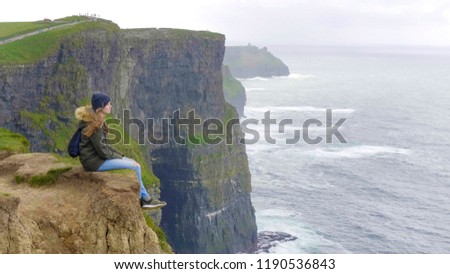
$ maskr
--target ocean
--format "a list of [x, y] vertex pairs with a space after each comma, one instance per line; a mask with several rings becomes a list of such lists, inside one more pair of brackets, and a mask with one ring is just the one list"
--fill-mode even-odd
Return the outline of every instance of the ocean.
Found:
[[[261, 135], [258, 143], [246, 145], [252, 179], [252, 202], [256, 211], [258, 231], [281, 231], [297, 236], [297, 240], [280, 243], [268, 250], [273, 253], [450, 253], [450, 49], [417, 48], [311, 47], [269, 47], [269, 51], [289, 65], [291, 75], [286, 77], [239, 79], [246, 89], [247, 103], [245, 110], [246, 119], [255, 118], [261, 122], [247, 126]], [[324, 137], [319, 144], [309, 144], [301, 138], [294, 145], [285, 143], [294, 136], [294, 129], [303, 132], [303, 123], [309, 119], [316, 119], [322, 122], [323, 126], [311, 125], [308, 133], [311, 138]], [[332, 109], [332, 124], [343, 118], [347, 119], [338, 129], [347, 143], [340, 142], [334, 135], [330, 144], [325, 142], [326, 109]], [[277, 124], [270, 127], [270, 136], [276, 140], [275, 145], [264, 139], [265, 128], [261, 121], [268, 110]], [[278, 124], [282, 119], [292, 119], [293, 123], [284, 125], [284, 132], [280, 132]], [[255, 135], [246, 134], [247, 138]]]

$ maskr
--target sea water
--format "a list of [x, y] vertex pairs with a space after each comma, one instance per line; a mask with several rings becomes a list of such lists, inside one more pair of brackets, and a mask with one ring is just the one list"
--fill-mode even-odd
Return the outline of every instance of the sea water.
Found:
[[[246, 145], [252, 179], [252, 201], [256, 211], [258, 230], [283, 231], [298, 237], [295, 241], [280, 243], [268, 251], [275, 253], [450, 253], [450, 49], [381, 48], [283, 47], [271, 47], [271, 51], [289, 66], [292, 75], [285, 77], [239, 79], [246, 88], [247, 100], [245, 119], [254, 118], [260, 120], [258, 124], [249, 124], [248, 128], [259, 131], [260, 137], [258, 143]], [[303, 131], [303, 123], [309, 119], [317, 119], [323, 122], [323, 126], [311, 125], [308, 133], [311, 138], [323, 137], [322, 143], [308, 144], [302, 139], [295, 144], [286, 145], [286, 140], [293, 137], [296, 129]], [[325, 143], [326, 109], [332, 109], [333, 124], [342, 118], [347, 120], [338, 129], [347, 142], [340, 142], [334, 135], [331, 143]], [[292, 123], [285, 126], [282, 133], [277, 125], [270, 125], [270, 136], [277, 141], [274, 145], [264, 139], [265, 128], [261, 121], [268, 109], [273, 120], [292, 119]]]

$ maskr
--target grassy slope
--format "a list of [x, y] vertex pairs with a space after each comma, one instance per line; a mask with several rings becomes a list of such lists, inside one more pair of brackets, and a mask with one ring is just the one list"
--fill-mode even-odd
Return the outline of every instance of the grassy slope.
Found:
[[3, 45], [0, 45], [0, 65], [32, 64], [56, 52], [62, 39], [70, 35], [91, 29], [100, 28], [112, 31], [119, 30], [118, 26], [108, 21], [102, 20], [94, 22], [82, 22], [82, 23], [53, 30], [28, 37], [24, 39]]
[[42, 29], [44, 29], [62, 24], [64, 23], [62, 22], [50, 22], [39, 21], [35, 22], [1, 22], [0, 25], [0, 40], [2, 39], [6, 39], [23, 34], [31, 32]]
[[63, 21], [67, 22], [80, 21], [84, 21], [88, 19], [84, 16], [78, 16], [74, 15], [72, 16], [61, 18], [53, 20], [56, 21], [60, 21], [58, 22]]
[[25, 136], [15, 133], [3, 128], [0, 128], [0, 151], [6, 151], [14, 153], [25, 153], [30, 152], [30, 146], [28, 141]]

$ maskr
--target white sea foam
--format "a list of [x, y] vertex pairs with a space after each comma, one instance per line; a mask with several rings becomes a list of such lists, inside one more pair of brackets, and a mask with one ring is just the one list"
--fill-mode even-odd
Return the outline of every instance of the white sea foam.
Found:
[[290, 79], [302, 79], [300, 80], [306, 79], [315, 78], [315, 75], [311, 74], [291, 74], [287, 76], [277, 76], [273, 78]]
[[370, 157], [379, 154], [408, 154], [412, 152], [408, 149], [405, 149], [386, 146], [372, 146], [365, 145], [361, 146], [358, 146], [342, 148], [334, 149], [328, 149], [318, 148], [314, 150], [304, 152], [303, 155], [313, 156], [320, 158], [357, 158]]
[[330, 252], [343, 253], [350, 253], [344, 247], [335, 242], [333, 242], [316, 233], [304, 219], [301, 213], [284, 208], [276, 208], [272, 209], [265, 209], [256, 212], [258, 223], [258, 230], [261, 231], [267, 230], [272, 231], [280, 231], [288, 233], [299, 238], [296, 240], [282, 243], [278, 243], [273, 247], [269, 249], [269, 253], [309, 253], [322, 251], [321, 248]]
[[248, 91], [262, 91], [267, 89], [265, 88], [247, 88], [245, 89], [248, 93]]
[[315, 78], [315, 75], [311, 74], [294, 74], [296, 73], [285, 76], [280, 76], [266, 77], [262, 77], [244, 78], [238, 78], [236, 79], [242, 82], [243, 81], [267, 81], [271, 79], [297, 79], [301, 80]]
[[[249, 125], [260, 132], [260, 142], [247, 146], [248, 161], [252, 176], [252, 202], [256, 210], [258, 230], [283, 231], [299, 237], [297, 240], [279, 244], [269, 250], [273, 253], [345, 253], [346, 249], [358, 253], [441, 253], [449, 250], [444, 242], [435, 241], [444, 237], [449, 228], [445, 218], [449, 204], [445, 199], [448, 190], [450, 174], [448, 167], [444, 164], [448, 150], [442, 140], [447, 124], [440, 111], [446, 107], [432, 100], [422, 101], [423, 95], [432, 93], [438, 97], [445, 93], [439, 81], [442, 70], [431, 78], [436, 81], [426, 81], [420, 76], [437, 68], [440, 61], [412, 55], [407, 58], [392, 58], [387, 62], [382, 62], [382, 51], [375, 54], [335, 55], [345, 59], [346, 66], [320, 55], [307, 57], [314, 58], [314, 71], [292, 71], [298, 74], [312, 73], [315, 77], [303, 80], [295, 74], [288, 77], [246, 80], [241, 83], [248, 88], [266, 88], [266, 91], [248, 92], [246, 114], [248, 118], [262, 119], [266, 110], [274, 110], [270, 115], [278, 120], [289, 118], [294, 119], [294, 124], [285, 126], [286, 136], [273, 133], [279, 126], [271, 125], [271, 136], [277, 140], [277, 145], [268, 144], [264, 139], [264, 127]], [[344, 123], [346, 144], [341, 144], [333, 137], [335, 144], [308, 145], [301, 139], [297, 145], [283, 145], [282, 137], [290, 137], [293, 129], [302, 129], [303, 119], [316, 118], [324, 122], [327, 107], [338, 109], [334, 121], [342, 117], [352, 117], [351, 121]], [[387, 68], [401, 69], [415, 76], [413, 80], [405, 78], [393, 84], [389, 73], [385, 73]], [[423, 119], [433, 117], [439, 129], [428, 135]], [[406, 101], [400, 96], [385, 96], [392, 91], [402, 95], [402, 91], [415, 90], [418, 96], [413, 96]], [[325, 124], [321, 127], [311, 127], [310, 137], [324, 137]], [[286, 59], [294, 67], [304, 67], [304, 58], [291, 55], [296, 58]], [[381, 61], [366, 74], [361, 68], [370, 67], [374, 58]], [[421, 85], [428, 86], [423, 94], [414, 88]], [[412, 59], [424, 66], [407, 66]], [[373, 130], [373, 124], [377, 124], [380, 130]], [[373, 85], [364, 85], [368, 78]], [[328, 71], [340, 71], [330, 75]], [[398, 210], [405, 207], [413, 210]], [[390, 142], [385, 144], [373, 140]], [[249, 139], [253, 136], [246, 134]]]
[[252, 78], [236, 78], [237, 80], [242, 81], [268, 81], [269, 79], [270, 78], [259, 77], [256, 77]]
[[302, 215], [302, 213], [300, 212], [296, 212], [288, 210], [284, 208], [269, 208], [262, 210], [259, 214], [260, 216], [266, 218], [270, 218], [289, 217], [297, 217]]
[[[310, 106], [278, 106], [256, 107], [249, 107], [245, 106], [245, 111], [261, 112], [272, 111], [283, 111], [304, 112], [325, 112], [327, 108], [321, 108]], [[331, 108], [334, 113], [351, 113], [355, 111], [354, 109], [335, 109]]]

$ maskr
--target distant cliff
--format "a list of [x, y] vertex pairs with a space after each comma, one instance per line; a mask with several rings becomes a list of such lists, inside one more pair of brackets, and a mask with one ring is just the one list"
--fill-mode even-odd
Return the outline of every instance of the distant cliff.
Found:
[[223, 66], [222, 70], [223, 82], [223, 89], [226, 102], [230, 104], [235, 107], [240, 117], [244, 117], [244, 107], [246, 103], [246, 91], [243, 85], [236, 79], [232, 76], [228, 66]]
[[[180, 110], [181, 116], [185, 117], [188, 111], [194, 109], [197, 116], [203, 119], [214, 117], [220, 119], [229, 119], [238, 115], [233, 108], [225, 103], [222, 87], [222, 61], [225, 49], [224, 36], [216, 33], [168, 29], [121, 30], [99, 26], [70, 34], [61, 39], [55, 51], [36, 62], [28, 64], [0, 66], [0, 126], [23, 134], [29, 139], [32, 151], [64, 153], [68, 141], [75, 128], [73, 112], [77, 106], [87, 103], [92, 92], [98, 90], [109, 93], [112, 97], [113, 117], [122, 118], [122, 110], [130, 109], [132, 117], [146, 121], [148, 117], [156, 120], [155, 136], [163, 136], [161, 120], [172, 116], [173, 111]], [[139, 146], [143, 155], [142, 159], [160, 180], [160, 197], [169, 203], [163, 210], [161, 223], [175, 252], [180, 253], [233, 253], [242, 251], [256, 245], [257, 238], [254, 209], [250, 199], [251, 186], [245, 146], [235, 141], [233, 145], [218, 144], [178, 145], [170, 138], [169, 144]], [[122, 146], [126, 155], [134, 158], [139, 155], [129, 146]], [[153, 180], [153, 186], [158, 187], [158, 181], [149, 171], [146, 181]], [[129, 134], [138, 141], [139, 137], [131, 125]], [[239, 127], [234, 128], [236, 140], [241, 133]]]
[[280, 76], [286, 76], [290, 74], [289, 69], [283, 62], [268, 51], [265, 47], [261, 49], [255, 46], [250, 45], [246, 46], [227, 46], [223, 63], [230, 68], [231, 73], [234, 77], [241, 78], [265, 77]]

